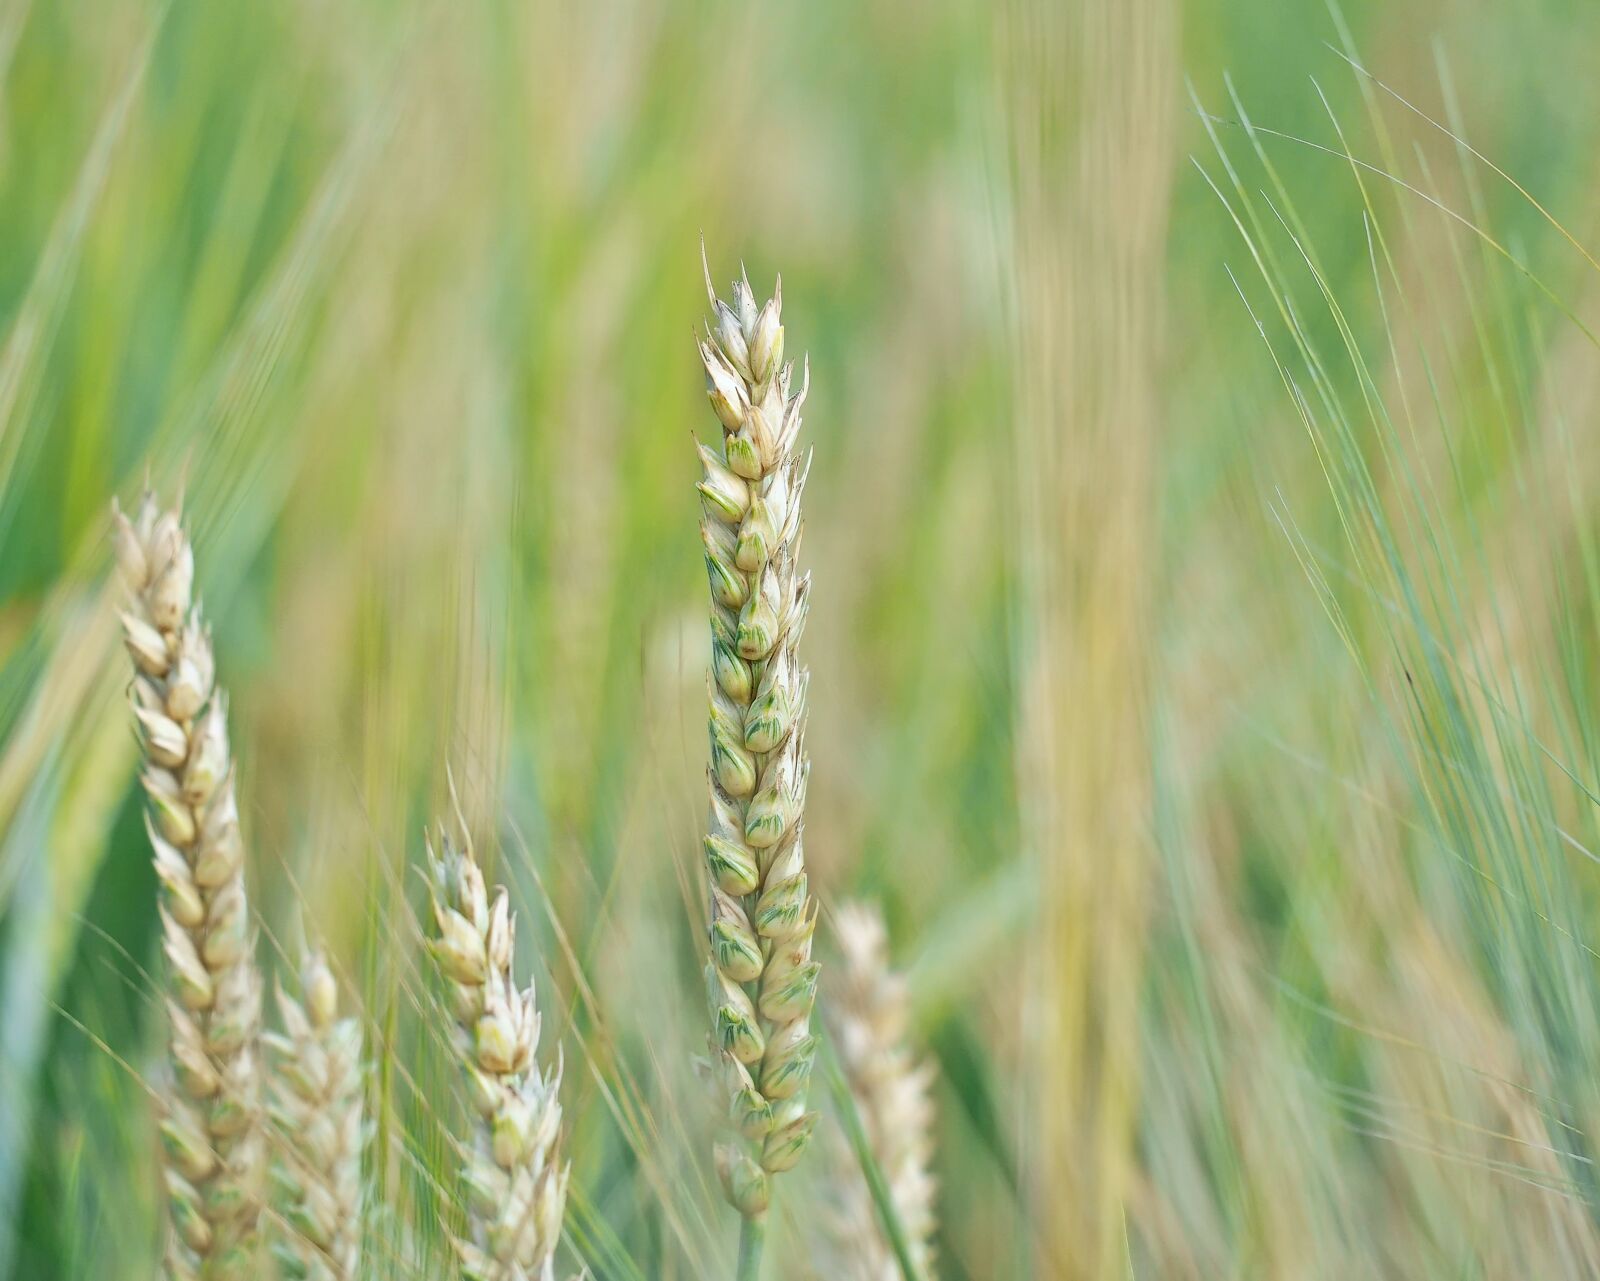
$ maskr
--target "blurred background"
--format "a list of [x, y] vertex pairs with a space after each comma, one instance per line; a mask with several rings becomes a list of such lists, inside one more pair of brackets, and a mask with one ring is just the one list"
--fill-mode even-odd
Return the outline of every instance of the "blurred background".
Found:
[[[825, 910], [852, 895], [881, 902], [937, 1083], [938, 1273], [947, 1278], [1589, 1277], [1600, 1274], [1600, 989], [1597, 451], [1599, 8], [1572, 0], [1291, 3], [1251, 0], [730, 4], [7, 2], [0, 6], [0, 1125], [0, 1274], [33, 1279], [151, 1276], [161, 1221], [148, 1091], [162, 1054], [153, 876], [140, 818], [106, 543], [110, 499], [182, 490], [232, 716], [265, 965], [321, 937], [365, 1016], [375, 1057], [372, 1275], [429, 1277], [448, 1195], [441, 1112], [449, 1066], [425, 1028], [415, 922], [422, 829], [445, 808], [446, 771], [517, 904], [552, 1054], [561, 1047], [573, 1178], [563, 1268], [599, 1279], [726, 1276], [736, 1227], [719, 1201], [691, 1056], [701, 1049], [704, 606], [691, 436], [713, 437], [692, 338], [705, 308], [699, 239], [722, 288], [746, 263], [760, 297], [782, 271], [788, 348], [811, 356], [806, 564], [812, 570], [809, 855]], [[825, 1156], [781, 1181], [769, 1276], [818, 1277]]]

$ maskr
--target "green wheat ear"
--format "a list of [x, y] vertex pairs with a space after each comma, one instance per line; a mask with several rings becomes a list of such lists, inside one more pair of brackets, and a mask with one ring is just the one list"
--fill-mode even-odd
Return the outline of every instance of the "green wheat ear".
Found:
[[711, 593], [711, 673], [709, 682], [710, 812], [705, 846], [709, 876], [711, 956], [708, 979], [713, 1022], [711, 1050], [728, 1115], [727, 1132], [716, 1148], [716, 1164], [726, 1196], [745, 1219], [740, 1276], [755, 1275], [772, 1174], [791, 1168], [804, 1152], [817, 1121], [805, 1102], [817, 1044], [810, 1027], [818, 966], [810, 959], [816, 914], [808, 889], [802, 843], [802, 818], [809, 767], [803, 737], [807, 676], [795, 653], [807, 611], [809, 580], [796, 566], [806, 465], [796, 448], [809, 372], [793, 387], [793, 366], [784, 363], [780, 281], [771, 300], [758, 307], [746, 277], [733, 284], [731, 305], [717, 298], [706, 274], [713, 319], [699, 348], [711, 404], [722, 427], [720, 451], [701, 446], [702, 534]]
[[135, 669], [129, 695], [144, 755], [142, 781], [148, 802], [146, 825], [154, 855], [169, 993], [171, 1081], [161, 1125], [172, 1230], [166, 1253], [165, 1274], [175, 1280], [253, 1278], [265, 1160], [261, 1129], [258, 1037], [262, 983], [254, 960], [255, 934], [247, 897], [224, 693], [215, 687], [212, 642], [193, 596], [194, 556], [177, 510], [162, 511], [148, 492], [132, 520], [113, 505], [115, 548], [130, 600], [122, 616], [124, 639]]

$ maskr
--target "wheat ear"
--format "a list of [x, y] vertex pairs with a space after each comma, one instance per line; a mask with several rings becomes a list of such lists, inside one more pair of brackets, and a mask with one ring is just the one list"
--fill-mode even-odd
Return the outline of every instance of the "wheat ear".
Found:
[[273, 1068], [271, 1113], [279, 1142], [275, 1180], [288, 1233], [274, 1245], [284, 1276], [319, 1281], [350, 1281], [358, 1275], [363, 1213], [361, 1154], [365, 1136], [361, 1058], [363, 1033], [356, 1018], [338, 1018], [337, 984], [322, 954], [312, 951], [303, 964], [298, 1002], [278, 986], [277, 1001], [283, 1031], [262, 1034]]
[[229, 1279], [252, 1276], [264, 1157], [260, 1128], [258, 1038], [261, 998], [234, 789], [225, 694], [215, 688], [212, 641], [192, 594], [195, 561], [177, 511], [162, 511], [148, 493], [132, 521], [114, 506], [115, 546], [130, 600], [121, 622], [134, 667], [131, 700], [145, 759], [142, 781], [148, 800], [146, 821], [159, 883], [163, 946], [168, 965], [171, 1061], [174, 1072], [161, 1127], [166, 1157], [165, 1177], [174, 1231], [167, 1250], [168, 1277]]
[[559, 1099], [560, 1065], [542, 1074], [534, 1056], [541, 1025], [532, 986], [519, 992], [514, 981], [514, 922], [504, 887], [497, 888], [492, 903], [468, 838], [458, 844], [443, 830], [429, 849], [435, 934], [430, 944], [444, 977], [455, 1024], [451, 1038], [463, 1066], [476, 1122], [464, 1169], [471, 1239], [456, 1243], [468, 1281], [550, 1281], [563, 1219], [569, 1172], [559, 1150], [561, 1111]]
[[809, 767], [803, 739], [807, 675], [795, 652], [807, 611], [809, 580], [796, 569], [806, 466], [795, 448], [810, 372], [791, 395], [792, 365], [784, 364], [780, 281], [771, 300], [758, 308], [746, 276], [733, 285], [731, 306], [716, 297], [706, 270], [706, 287], [715, 318], [700, 348], [710, 401], [722, 427], [721, 449], [701, 447], [702, 535], [711, 593], [711, 674], [709, 678], [710, 812], [704, 846], [709, 872], [711, 1044], [733, 1131], [714, 1154], [724, 1192], [745, 1219], [740, 1275], [755, 1275], [771, 1175], [794, 1166], [808, 1142], [817, 1118], [805, 1102], [817, 1044], [809, 1029], [819, 968], [810, 956], [817, 912], [808, 892], [802, 845], [802, 817]]
[[[932, 1066], [917, 1063], [909, 1047], [909, 1004], [904, 978], [889, 968], [886, 926], [879, 911], [862, 903], [846, 903], [833, 916], [841, 963], [830, 989], [830, 1023], [843, 1075], [864, 1132], [867, 1148], [884, 1181], [899, 1240], [893, 1243], [884, 1229], [860, 1159], [841, 1141], [835, 1151], [834, 1211], [829, 1224], [834, 1257], [831, 1275], [849, 1281], [932, 1281], [935, 1184], [931, 1172], [933, 1107], [930, 1093]], [[898, 1255], [903, 1252], [910, 1267], [903, 1267]]]

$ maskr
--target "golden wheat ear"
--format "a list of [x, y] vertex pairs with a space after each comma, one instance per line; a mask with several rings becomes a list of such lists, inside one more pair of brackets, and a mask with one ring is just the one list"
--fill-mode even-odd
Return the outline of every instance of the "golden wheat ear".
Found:
[[505, 888], [496, 888], [492, 901], [468, 837], [457, 842], [442, 830], [428, 848], [434, 930], [429, 944], [441, 971], [454, 1024], [451, 1040], [463, 1068], [475, 1123], [470, 1142], [462, 1146], [470, 1238], [456, 1242], [467, 1281], [551, 1281], [563, 1220], [570, 1168], [561, 1151], [560, 1063], [544, 1072], [535, 1058], [540, 1026], [533, 986], [518, 991], [514, 975], [514, 922]]
[[130, 598], [122, 615], [125, 644], [134, 664], [129, 695], [144, 757], [142, 781], [147, 798], [146, 822], [160, 888], [159, 909], [167, 971], [172, 1076], [161, 1126], [172, 1229], [165, 1272], [175, 1280], [253, 1278], [264, 1166], [258, 1045], [262, 985], [255, 961], [255, 933], [247, 895], [224, 693], [214, 685], [215, 666], [211, 639], [193, 595], [194, 555], [177, 510], [162, 510], [148, 492], [131, 519], [113, 505], [115, 551]]
[[809, 1029], [819, 968], [810, 955], [816, 916], [808, 888], [802, 841], [802, 820], [809, 766], [803, 735], [807, 674], [796, 653], [807, 610], [809, 579], [796, 568], [806, 463], [796, 447], [809, 372], [795, 386], [793, 365], [785, 364], [780, 281], [771, 299], [759, 307], [746, 277], [733, 284], [731, 304], [716, 297], [707, 272], [707, 290], [714, 313], [699, 349], [710, 402], [721, 426], [720, 449], [701, 448], [702, 539], [710, 587], [709, 771], [710, 813], [704, 847], [709, 876], [711, 1051], [730, 1124], [714, 1155], [725, 1194], [746, 1221], [740, 1275], [756, 1275], [771, 1175], [793, 1167], [806, 1147], [818, 1119], [805, 1102], [817, 1045]]
[[363, 1218], [362, 1152], [365, 1142], [361, 1023], [353, 1017], [338, 1018], [338, 990], [334, 975], [319, 951], [304, 958], [297, 999], [278, 985], [277, 1004], [282, 1031], [262, 1034], [272, 1067], [270, 1117], [276, 1133], [274, 1179], [283, 1227], [273, 1246], [284, 1276], [322, 1281], [351, 1281], [359, 1274]]

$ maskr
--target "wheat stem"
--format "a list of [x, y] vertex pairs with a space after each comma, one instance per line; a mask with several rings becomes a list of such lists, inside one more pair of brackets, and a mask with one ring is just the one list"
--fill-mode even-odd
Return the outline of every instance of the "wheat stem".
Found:
[[809, 580], [796, 569], [806, 464], [795, 447], [809, 375], [791, 395], [793, 366], [784, 364], [780, 281], [772, 299], [758, 308], [747, 278], [734, 282], [731, 306], [716, 297], [707, 272], [706, 284], [715, 319], [700, 348], [710, 401], [722, 427], [722, 449], [701, 448], [702, 536], [711, 591], [711, 673], [708, 679], [710, 750], [710, 815], [704, 845], [710, 876], [710, 962], [707, 975], [713, 1023], [711, 1050], [730, 1123], [729, 1137], [715, 1151], [725, 1195], [747, 1220], [763, 1215], [770, 1198], [769, 1176], [794, 1166], [817, 1123], [805, 1100], [817, 1044], [809, 1029], [818, 971], [810, 956], [817, 913], [809, 895], [802, 843], [802, 820], [809, 766], [803, 742], [807, 675], [795, 652], [807, 611]]
[[429, 943], [444, 976], [453, 1018], [452, 1041], [464, 1069], [476, 1121], [471, 1148], [463, 1161], [471, 1239], [456, 1242], [467, 1281], [551, 1281], [566, 1201], [569, 1168], [560, 1156], [560, 1066], [542, 1073], [534, 1055], [541, 1025], [532, 985], [519, 992], [514, 981], [514, 921], [505, 887], [498, 887], [491, 902], [470, 842], [464, 835], [459, 845], [441, 830], [437, 847], [428, 846], [436, 934]]
[[766, 1233], [766, 1216], [762, 1214], [743, 1217], [741, 1225], [736, 1281], [759, 1281]]
[[161, 511], [148, 492], [133, 520], [114, 507], [116, 554], [131, 598], [122, 618], [125, 641], [135, 669], [129, 693], [145, 759], [142, 781], [148, 800], [146, 822], [160, 888], [160, 913], [169, 987], [170, 1051], [173, 1074], [161, 1127], [166, 1159], [165, 1179], [173, 1230], [167, 1247], [166, 1274], [177, 1281], [203, 1277], [216, 1281], [253, 1276], [264, 1156], [260, 1124], [258, 1049], [261, 985], [254, 959], [255, 934], [247, 898], [224, 694], [215, 688], [211, 637], [192, 594], [195, 561], [177, 510]]

